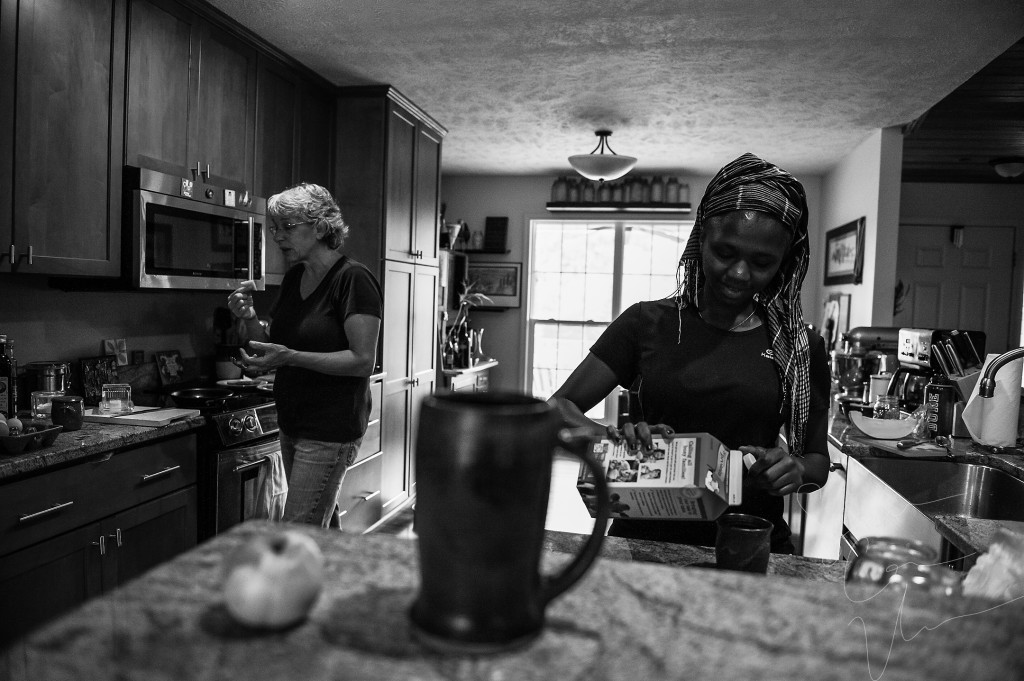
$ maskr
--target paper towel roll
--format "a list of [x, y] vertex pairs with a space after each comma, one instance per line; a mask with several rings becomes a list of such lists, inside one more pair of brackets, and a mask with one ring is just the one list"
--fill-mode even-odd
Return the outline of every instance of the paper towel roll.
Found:
[[[1024, 358], [1019, 358], [1002, 366], [996, 376], [996, 384], [993, 397], [984, 399], [979, 396], [980, 380], [974, 389], [963, 412], [964, 422], [974, 441], [985, 445], [1001, 447], [1014, 447], [1016, 443], [1021, 391], [1022, 369], [1024, 365]], [[982, 376], [992, 361], [1000, 355], [990, 353], [986, 358], [982, 371]]]

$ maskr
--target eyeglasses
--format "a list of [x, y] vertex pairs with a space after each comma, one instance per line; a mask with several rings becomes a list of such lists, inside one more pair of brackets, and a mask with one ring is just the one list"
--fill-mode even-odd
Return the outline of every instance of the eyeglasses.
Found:
[[310, 221], [298, 221], [300, 222], [286, 223], [279, 226], [273, 223], [269, 223], [268, 229], [271, 235], [275, 237], [279, 230], [280, 229], [284, 229], [286, 233], [290, 233], [297, 227], [301, 225], [310, 224]]

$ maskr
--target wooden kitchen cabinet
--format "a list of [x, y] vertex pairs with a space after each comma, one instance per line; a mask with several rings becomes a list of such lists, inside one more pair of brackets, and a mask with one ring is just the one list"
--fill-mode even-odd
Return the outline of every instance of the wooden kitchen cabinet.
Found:
[[186, 435], [118, 452], [0, 486], [0, 641], [0, 645], [91, 597], [122, 584], [197, 544], [196, 435]]
[[132, 0], [129, 12], [126, 163], [190, 178], [197, 169], [210, 172], [210, 183], [242, 191], [253, 189], [255, 147], [257, 51], [252, 45], [193, 11], [190, 7], [171, 0]]
[[386, 375], [383, 386], [381, 481], [382, 513], [384, 517], [400, 509], [415, 493], [415, 442], [420, 404], [435, 389], [437, 358], [438, 217], [441, 143], [446, 130], [394, 89], [387, 85], [340, 88], [336, 102], [336, 126], [333, 187], [343, 213], [352, 227], [345, 250], [376, 273], [385, 294], [379, 357]]
[[0, 270], [40, 274], [117, 276], [121, 267], [121, 161], [123, 148], [122, 117], [123, 110], [126, 0], [2, 0], [0, 7]]
[[437, 269], [389, 261], [385, 261], [383, 343], [382, 360], [387, 374], [383, 387], [384, 414], [382, 429], [382, 447], [384, 454], [382, 465], [382, 487], [384, 516], [398, 508], [415, 493], [415, 449], [419, 410], [422, 401], [434, 391], [437, 359], [435, 303], [436, 299]]
[[[323, 86], [305, 78], [295, 70], [262, 54], [259, 59], [256, 164], [256, 194], [266, 198], [300, 182], [309, 182], [331, 187], [331, 154], [333, 135], [333, 94]], [[265, 231], [266, 254], [265, 275], [267, 284], [280, 284], [287, 266], [270, 233]]]
[[[447, 130], [393, 88], [385, 85], [340, 88], [336, 103], [337, 123], [335, 155], [335, 195], [347, 220], [361, 229], [352, 229], [346, 248], [368, 266], [384, 259], [430, 266], [438, 266], [438, 246], [441, 144]], [[380, 226], [379, 233], [371, 227]]]

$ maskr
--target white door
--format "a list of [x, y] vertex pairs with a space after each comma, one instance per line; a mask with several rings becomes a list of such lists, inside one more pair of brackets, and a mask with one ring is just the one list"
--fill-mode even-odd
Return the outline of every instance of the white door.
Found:
[[1016, 346], [1017, 329], [1013, 332], [1014, 344], [1010, 345], [1009, 321], [1013, 315], [1011, 299], [1014, 231], [1009, 227], [964, 227], [960, 247], [952, 243], [950, 226], [920, 225], [901, 225], [898, 242], [897, 265], [897, 282], [902, 282], [906, 295], [902, 300], [897, 299], [897, 312], [894, 316], [894, 326], [924, 328], [980, 330], [986, 334], [986, 353], [1001, 352]]

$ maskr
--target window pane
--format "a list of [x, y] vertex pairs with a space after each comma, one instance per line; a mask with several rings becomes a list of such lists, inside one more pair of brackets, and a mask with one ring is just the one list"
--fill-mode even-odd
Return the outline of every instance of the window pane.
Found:
[[[546, 399], [566, 380], [610, 322], [626, 307], [638, 301], [664, 298], [674, 293], [676, 264], [691, 230], [691, 222], [638, 222], [592, 220], [532, 220], [531, 282], [529, 340], [532, 355], [529, 359], [530, 390], [535, 395]], [[588, 412], [590, 418], [614, 421], [615, 413], [606, 414], [603, 401]], [[623, 252], [616, 254], [617, 235]]]

